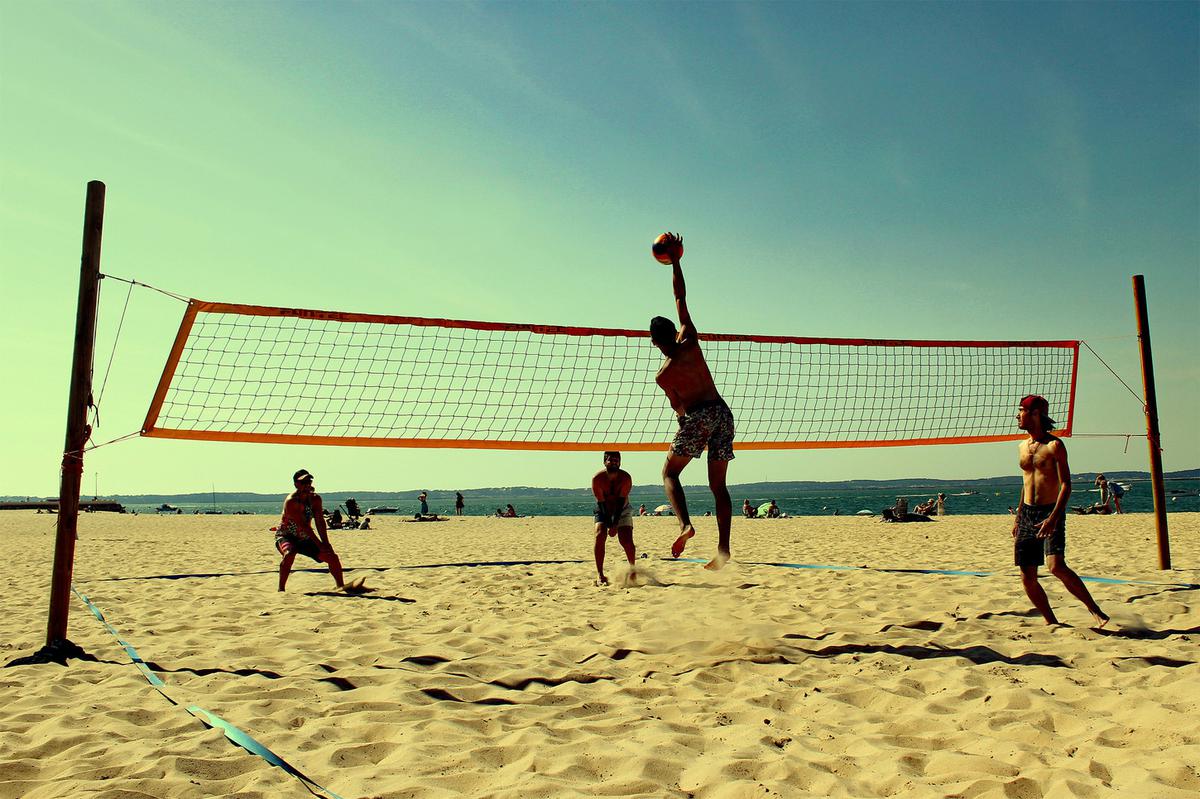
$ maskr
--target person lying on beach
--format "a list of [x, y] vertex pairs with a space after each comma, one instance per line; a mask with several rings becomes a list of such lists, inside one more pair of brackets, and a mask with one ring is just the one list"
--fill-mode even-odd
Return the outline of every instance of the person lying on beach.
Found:
[[1038, 578], [1038, 569], [1044, 562], [1071, 594], [1081, 601], [1094, 618], [1096, 628], [1103, 628], [1110, 619], [1100, 608], [1076, 573], [1067, 566], [1065, 559], [1065, 510], [1072, 488], [1065, 444], [1050, 433], [1056, 423], [1049, 417], [1048, 402], [1040, 396], [1028, 395], [1020, 401], [1017, 414], [1018, 427], [1028, 433], [1028, 438], [1019, 444], [1019, 464], [1023, 478], [1023, 486], [1012, 530], [1015, 563], [1020, 569], [1023, 586], [1029, 598], [1049, 626], [1059, 623]]
[[[313, 489], [314, 476], [305, 469], [300, 469], [293, 475], [294, 491], [285, 498], [280, 522], [275, 531], [275, 545], [282, 557], [279, 569], [278, 591], [284, 591], [296, 554], [302, 554], [315, 561], [326, 563], [337, 587], [349, 593], [363, 593], [367, 591], [362, 578], [344, 585], [342, 565], [329, 540], [323, 509], [321, 496]], [[313, 531], [314, 521], [318, 531]]]
[[632, 510], [627, 498], [632, 488], [632, 479], [629, 473], [621, 469], [621, 454], [616, 451], [605, 451], [603, 458], [604, 468], [592, 478], [592, 489], [598, 504], [594, 513], [595, 531], [594, 553], [599, 585], [608, 585], [603, 567], [605, 555], [606, 538], [616, 535], [632, 568], [636, 559], [633, 537]]
[[730, 557], [730, 537], [732, 505], [726, 483], [728, 464], [735, 457], [733, 447], [735, 430], [732, 412], [718, 391], [700, 346], [698, 333], [687, 307], [685, 282], [677, 253], [682, 253], [682, 238], [668, 232], [672, 262], [672, 286], [681, 327], [678, 331], [670, 319], [659, 316], [651, 319], [650, 338], [665, 358], [655, 378], [677, 416], [678, 429], [662, 471], [666, 496], [680, 524], [681, 533], [671, 547], [671, 556], [678, 558], [696, 532], [689, 515], [684, 490], [680, 476], [685, 467], [708, 448], [708, 482], [714, 497], [718, 531], [717, 555], [704, 567], [711, 570], [721, 569]]

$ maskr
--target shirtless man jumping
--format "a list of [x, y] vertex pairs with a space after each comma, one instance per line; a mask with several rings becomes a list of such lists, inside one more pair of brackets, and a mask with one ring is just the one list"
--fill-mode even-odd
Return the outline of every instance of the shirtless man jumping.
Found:
[[[341, 563], [329, 540], [324, 516], [321, 496], [313, 490], [314, 476], [305, 469], [300, 469], [293, 476], [295, 490], [285, 499], [280, 522], [276, 529], [275, 546], [283, 557], [279, 567], [278, 591], [284, 591], [296, 554], [302, 554], [318, 562], [327, 563], [337, 587], [349, 593], [364, 593], [363, 578], [344, 586]], [[315, 520], [317, 535], [311, 528]]]
[[621, 468], [621, 454], [615, 451], [606, 451], [603, 458], [604, 468], [592, 478], [592, 489], [598, 503], [594, 514], [595, 528], [595, 539], [594, 552], [599, 584], [608, 585], [603, 568], [605, 553], [606, 538], [616, 534], [631, 567], [635, 564], [635, 549], [633, 539], [632, 509], [627, 499], [632, 487], [632, 477]]
[[1059, 624], [1038, 579], [1038, 567], [1045, 562], [1052, 574], [1060, 580], [1070, 593], [1080, 600], [1092, 615], [1097, 628], [1102, 628], [1110, 618], [1100, 609], [1079, 577], [1065, 562], [1065, 513], [1072, 488], [1065, 444], [1050, 433], [1056, 423], [1049, 418], [1047, 400], [1031, 394], [1020, 401], [1017, 417], [1018, 427], [1030, 436], [1019, 444], [1019, 464], [1023, 474], [1023, 487], [1012, 530], [1016, 565], [1020, 568], [1024, 590], [1048, 625]]
[[[678, 558], [695, 532], [689, 516], [684, 492], [679, 476], [690, 461], [708, 448], [708, 481], [715, 500], [718, 534], [717, 555], [704, 567], [712, 570], [721, 569], [730, 557], [730, 535], [732, 507], [726, 484], [728, 463], [733, 459], [734, 421], [732, 413], [718, 391], [699, 344], [697, 331], [688, 312], [684, 279], [678, 257], [672, 255], [673, 288], [681, 329], [677, 331], [673, 322], [665, 317], [655, 317], [650, 324], [650, 338], [666, 358], [656, 375], [656, 382], [664, 392], [677, 415], [679, 429], [670, 448], [663, 470], [664, 489], [681, 527], [681, 533], [670, 549], [672, 556]], [[678, 247], [671, 247], [672, 252], [681, 252], [682, 238], [667, 233]]]

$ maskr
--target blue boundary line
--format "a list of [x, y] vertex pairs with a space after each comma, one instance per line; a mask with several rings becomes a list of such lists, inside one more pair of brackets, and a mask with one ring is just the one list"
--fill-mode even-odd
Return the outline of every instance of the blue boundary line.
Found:
[[316, 795], [324, 795], [332, 799], [343, 799], [339, 795], [322, 786], [244, 731], [213, 713], [197, 705], [183, 706], [167, 693], [165, 683], [151, 671], [137, 652], [107, 621], [101, 612], [89, 598], [72, 585], [72, 591], [122, 646], [133, 663], [152, 686], [171, 704], [181, 707], [207, 727], [220, 730], [231, 742], [300, 780], [308, 790]]
[[[966, 570], [954, 570], [888, 567], [855, 566], [820, 564], [805, 564], [778, 562], [737, 561], [742, 565], [753, 566], [766, 566], [795, 569], [847, 571], [864, 571], [906, 574], [989, 577], [998, 576], [998, 572]], [[1095, 583], [1171, 587], [1190, 589], [1200, 589], [1200, 584], [1192, 583], [1161, 582], [1087, 576], [1080, 575], [1081, 580]], [[682, 558], [676, 559], [662, 558], [666, 562], [708, 563], [706, 559]]]
[[[831, 564], [806, 564], [778, 562], [737, 561], [742, 565], [811, 570], [852, 571], [867, 571], [902, 574], [989, 577], [1002, 575], [1001, 573], [985, 571], [839, 565]], [[409, 570], [447, 568], [504, 567], [520, 566], [578, 564], [589, 562], [579, 559], [529, 560], [463, 562], [383, 566], [361, 566], [346, 570], [347, 573], [360, 570], [367, 571]], [[1102, 584], [1154, 586], [1193, 589], [1200, 589], [1200, 584], [1159, 581], [1134, 580], [1080, 575], [1082, 581]], [[154, 575], [124, 578], [101, 578], [93, 582], [120, 580], [149, 579], [191, 579], [242, 575], [231, 573], [199, 573], [175, 575]], [[675, 558], [661, 557], [658, 562], [706, 564], [709, 560], [693, 558]], [[319, 568], [293, 569], [293, 573], [300, 572], [326, 574], [327, 570]], [[251, 573], [256, 574], [275, 574], [272, 570]]]

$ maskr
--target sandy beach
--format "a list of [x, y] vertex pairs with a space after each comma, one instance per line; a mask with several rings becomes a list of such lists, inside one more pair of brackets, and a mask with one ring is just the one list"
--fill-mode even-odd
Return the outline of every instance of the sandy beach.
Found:
[[[293, 573], [287, 594], [278, 594], [270, 518], [259, 516], [121, 516], [97, 513], [81, 516], [74, 582], [163, 683], [172, 704], [132, 665], [130, 655], [76, 597], [71, 604], [70, 638], [95, 659], [0, 670], [0, 797], [307, 797], [302, 781], [235, 745], [184, 710], [197, 705], [240, 728], [339, 797], [782, 796], [1090, 797], [1103, 796], [1192, 797], [1200, 790], [1200, 591], [1163, 583], [1200, 583], [1200, 514], [1171, 516], [1174, 571], [1157, 571], [1152, 515], [1068, 519], [1068, 562], [1081, 574], [1158, 584], [1088, 583], [1113, 622], [1102, 632], [1054, 577], [1042, 578], [1063, 626], [1050, 628], [1031, 610], [1012, 563], [1007, 517], [948, 517], [931, 524], [886, 525], [863, 517], [734, 521], [734, 563], [715, 574], [692, 562], [662, 561], [677, 529], [670, 518], [637, 519], [638, 586], [622, 586], [621, 548], [609, 540], [610, 587], [596, 587], [589, 518], [466, 519], [420, 524], [378, 516], [375, 530], [331, 533], [351, 577], [365, 576], [377, 592], [361, 598], [338, 594], [325, 571]], [[55, 517], [12, 511], [0, 517], [9, 553], [0, 600], [3, 661], [36, 651], [44, 636]], [[686, 558], [712, 554], [713, 519], [704, 519]], [[750, 561], [872, 568], [797, 570]], [[914, 569], [985, 570], [994, 576], [922, 574]], [[470, 567], [484, 561], [539, 562]]]

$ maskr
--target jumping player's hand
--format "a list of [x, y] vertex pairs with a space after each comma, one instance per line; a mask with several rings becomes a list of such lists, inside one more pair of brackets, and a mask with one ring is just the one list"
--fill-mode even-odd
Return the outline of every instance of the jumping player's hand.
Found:
[[679, 263], [683, 249], [683, 240], [682, 236], [668, 231], [667, 234], [670, 238], [670, 242], [674, 245], [671, 250], [672, 254], [672, 259], [674, 263]]

